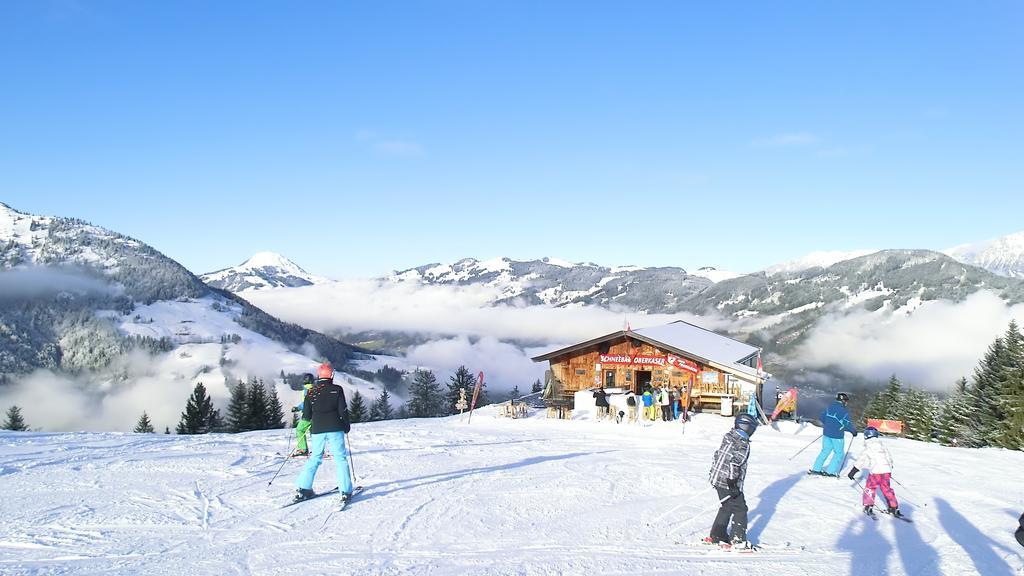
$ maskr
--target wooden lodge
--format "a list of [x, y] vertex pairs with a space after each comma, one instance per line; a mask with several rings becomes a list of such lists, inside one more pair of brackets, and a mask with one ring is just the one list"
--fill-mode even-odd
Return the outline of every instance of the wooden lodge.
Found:
[[571, 409], [574, 393], [596, 387], [615, 388], [642, 394], [646, 388], [667, 386], [688, 400], [688, 408], [731, 415], [746, 409], [752, 392], [761, 401], [761, 389], [768, 376], [758, 370], [759, 348], [682, 321], [636, 330], [624, 330], [534, 357], [535, 362], [549, 361], [550, 365], [545, 391], [545, 398], [549, 406]]

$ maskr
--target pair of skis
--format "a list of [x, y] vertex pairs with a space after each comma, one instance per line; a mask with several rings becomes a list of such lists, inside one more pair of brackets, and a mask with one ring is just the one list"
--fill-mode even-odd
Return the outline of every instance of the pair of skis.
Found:
[[[325, 496], [336, 495], [340, 492], [338, 486], [326, 491], [321, 492], [300, 500], [294, 500], [281, 506], [282, 509], [289, 507]], [[364, 488], [362, 485], [354, 487], [350, 496], [344, 503], [337, 508], [337, 511], [344, 511], [356, 496], [362, 492]]]

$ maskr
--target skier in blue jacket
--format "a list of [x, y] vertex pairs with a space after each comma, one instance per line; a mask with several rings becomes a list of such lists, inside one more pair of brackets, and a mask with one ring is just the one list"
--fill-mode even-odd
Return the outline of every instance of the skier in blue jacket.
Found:
[[[848, 394], [844, 392], [839, 392], [835, 399], [822, 413], [820, 418], [823, 426], [822, 448], [809, 474], [837, 477], [843, 464], [844, 452], [844, 433], [848, 431], [855, 437], [858, 433], [849, 416], [846, 406], [849, 400]], [[827, 467], [824, 468], [826, 459], [832, 455]]]

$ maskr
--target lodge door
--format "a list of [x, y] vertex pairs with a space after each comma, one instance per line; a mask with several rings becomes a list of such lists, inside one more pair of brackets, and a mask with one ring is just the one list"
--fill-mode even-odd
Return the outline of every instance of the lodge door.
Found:
[[652, 371], [642, 371], [636, 370], [634, 378], [634, 393], [640, 395], [650, 386], [652, 379]]

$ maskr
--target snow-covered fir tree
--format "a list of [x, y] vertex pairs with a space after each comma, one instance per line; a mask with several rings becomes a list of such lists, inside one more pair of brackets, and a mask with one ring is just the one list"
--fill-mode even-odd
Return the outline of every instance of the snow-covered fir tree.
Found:
[[390, 419], [393, 415], [393, 409], [390, 403], [390, 396], [387, 389], [383, 389], [380, 396], [373, 402], [369, 412], [369, 420], [374, 421], [385, 420]]
[[136, 433], [154, 433], [155, 430], [149, 418], [147, 413], [144, 411], [138, 421], [133, 431]]
[[29, 428], [24, 418], [21, 413], [21, 409], [17, 405], [13, 405], [7, 410], [5, 422], [2, 429], [14, 431], [27, 431]]
[[442, 405], [443, 399], [440, 387], [433, 372], [429, 370], [416, 370], [410, 390], [410, 399], [408, 403], [408, 411], [411, 418], [428, 418], [440, 416], [446, 413]]
[[357, 423], [367, 421], [368, 417], [367, 409], [364, 398], [361, 393], [357, 390], [354, 394], [348, 406], [350, 422]]
[[444, 407], [448, 414], [458, 414], [459, 410], [456, 407], [460, 397], [460, 390], [465, 390], [467, 398], [471, 397], [473, 391], [477, 381], [476, 376], [471, 373], [464, 365], [460, 365], [454, 374], [450, 376], [444, 401]]
[[195, 386], [193, 393], [189, 398], [176, 430], [177, 434], [204, 434], [210, 432], [209, 426], [214, 411], [211, 400], [202, 382]]

